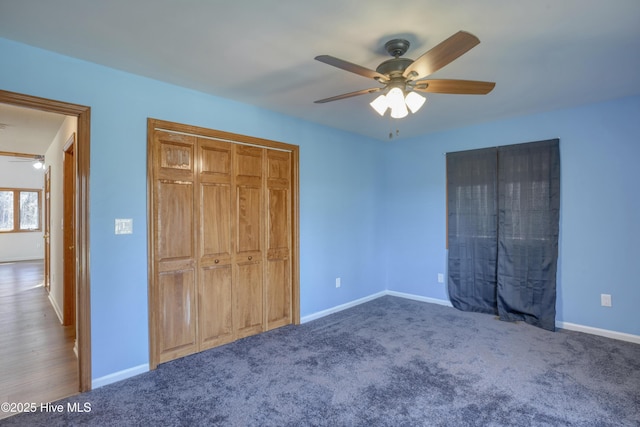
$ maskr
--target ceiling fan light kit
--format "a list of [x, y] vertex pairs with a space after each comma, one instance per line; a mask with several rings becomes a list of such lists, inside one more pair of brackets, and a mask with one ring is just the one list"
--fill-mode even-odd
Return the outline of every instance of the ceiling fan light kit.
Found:
[[387, 109], [391, 109], [391, 118], [402, 118], [408, 115], [407, 107], [414, 114], [420, 109], [427, 99], [414, 91], [410, 92], [405, 95], [401, 89], [396, 87], [391, 89], [386, 95], [383, 94], [375, 98], [370, 104], [375, 111], [383, 117]]
[[460, 31], [425, 53], [416, 60], [400, 57], [408, 50], [410, 43], [403, 39], [394, 39], [387, 42], [384, 47], [393, 58], [383, 62], [374, 70], [327, 55], [316, 56], [316, 60], [362, 76], [373, 79], [384, 86], [352, 92], [315, 101], [315, 103], [324, 103], [361, 95], [383, 91], [384, 93], [375, 98], [369, 105], [382, 116], [390, 109], [392, 118], [402, 118], [407, 116], [410, 109], [413, 114], [417, 112], [427, 99], [416, 92], [451, 94], [486, 94], [492, 91], [496, 83], [479, 81], [442, 79], [426, 79], [431, 75], [480, 43], [478, 38], [468, 32]]
[[17, 162], [21, 163], [26, 162], [32, 162], [33, 167], [38, 170], [43, 169], [45, 165], [44, 161], [45, 159], [43, 155], [33, 155], [14, 153], [8, 153], [2, 152], [2, 154], [8, 154], [17, 158], [17, 159], [13, 160], [9, 160], [9, 162]]

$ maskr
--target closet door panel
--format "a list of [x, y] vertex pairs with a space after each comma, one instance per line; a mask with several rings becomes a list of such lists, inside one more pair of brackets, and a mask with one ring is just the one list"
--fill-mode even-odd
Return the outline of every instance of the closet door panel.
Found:
[[236, 230], [235, 241], [233, 290], [234, 294], [234, 326], [237, 338], [255, 334], [264, 330], [263, 292], [264, 244], [264, 208], [263, 171], [264, 149], [255, 147], [236, 145], [235, 150], [235, 222]]
[[288, 220], [289, 192], [287, 188], [269, 188], [268, 195], [268, 250], [273, 250], [278, 249], [285, 250], [289, 250], [290, 244], [288, 229], [289, 222]]
[[210, 184], [206, 183], [201, 185], [201, 198], [200, 205], [201, 213], [200, 217], [201, 231], [201, 257], [216, 258], [229, 258], [231, 254], [231, 189], [229, 184]]
[[240, 145], [236, 145], [236, 154], [235, 171], [237, 179], [243, 179], [258, 178], [257, 182], [261, 181], [263, 174], [262, 166], [264, 149], [256, 147]]
[[154, 261], [154, 280], [150, 287], [150, 297], [153, 302], [151, 316], [156, 337], [154, 344], [156, 361], [162, 362], [174, 359], [197, 351], [196, 276], [196, 240], [194, 236], [195, 222], [193, 207], [195, 197], [194, 172], [195, 137], [179, 135], [159, 131], [155, 133], [152, 159], [153, 223], [154, 242], [152, 257]]
[[263, 331], [263, 299], [262, 272], [263, 264], [260, 260], [237, 263], [234, 289], [235, 303], [233, 307], [234, 324], [236, 331], [236, 338], [240, 338], [259, 333]]
[[199, 153], [200, 169], [201, 177], [208, 181], [215, 180], [216, 177], [225, 180], [230, 176], [231, 170], [232, 155], [230, 143], [220, 141], [216, 141], [199, 138], [198, 140], [200, 149]]
[[201, 282], [199, 299], [200, 303], [199, 307], [200, 337], [201, 350], [207, 349], [233, 341], [232, 306], [232, 269], [230, 264], [227, 265], [206, 267], [201, 269]]
[[269, 259], [267, 262], [267, 280], [265, 281], [267, 288], [267, 299], [266, 303], [267, 315], [267, 330], [283, 326], [291, 323], [291, 293], [289, 287], [285, 285], [290, 283], [290, 263], [288, 258], [283, 259]]
[[290, 152], [273, 150], [267, 150], [267, 176], [269, 180], [275, 182], [279, 181], [280, 185], [287, 186], [291, 178], [291, 157]]
[[288, 190], [284, 188], [270, 188], [268, 194], [268, 202], [267, 265], [265, 283], [266, 288], [267, 330], [275, 328], [291, 323], [291, 292], [290, 269], [290, 242], [288, 230]]
[[232, 156], [231, 143], [198, 138], [198, 151], [200, 196], [199, 205], [200, 258], [204, 259], [217, 258], [229, 258], [232, 254], [233, 211], [232, 202], [232, 176], [231, 172]]
[[237, 254], [240, 255], [253, 253], [258, 256], [261, 249], [261, 215], [262, 193], [261, 188], [242, 186], [237, 186]]
[[233, 341], [232, 305], [232, 293], [233, 212], [232, 178], [232, 145], [227, 142], [198, 138], [198, 177], [200, 192], [199, 204], [195, 207], [199, 212], [199, 280], [198, 309], [200, 351], [205, 349]]
[[290, 153], [271, 150], [267, 150], [267, 214], [266, 253], [267, 263], [265, 283], [266, 291], [266, 329], [268, 330], [292, 323], [291, 260], [291, 205], [290, 194], [291, 166]]
[[172, 271], [160, 273], [157, 281], [160, 304], [159, 334], [160, 362], [171, 360], [195, 352], [197, 347], [195, 324], [195, 294], [193, 284], [195, 275], [193, 269]]
[[194, 138], [188, 136], [169, 134], [160, 132], [157, 136], [156, 154], [155, 158], [156, 162], [156, 177], [159, 179], [181, 179], [192, 180], [194, 169]]
[[156, 255], [160, 262], [170, 259], [183, 258], [193, 259], [194, 255], [193, 232], [193, 183], [188, 183], [160, 180], [156, 187], [157, 219]]

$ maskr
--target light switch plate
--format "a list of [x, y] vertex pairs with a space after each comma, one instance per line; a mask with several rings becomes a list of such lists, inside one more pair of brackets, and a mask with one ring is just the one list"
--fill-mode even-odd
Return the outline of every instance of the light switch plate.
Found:
[[116, 235], [123, 234], [132, 234], [133, 232], [133, 220], [131, 219], [115, 219], [115, 233]]

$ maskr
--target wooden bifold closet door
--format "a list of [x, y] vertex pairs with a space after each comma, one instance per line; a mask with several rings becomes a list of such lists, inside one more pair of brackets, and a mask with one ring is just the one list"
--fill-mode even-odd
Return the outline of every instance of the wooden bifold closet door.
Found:
[[161, 363], [285, 325], [299, 322], [297, 197], [298, 151], [296, 146], [149, 119], [148, 140], [149, 224], [149, 283], [150, 365], [152, 369]]

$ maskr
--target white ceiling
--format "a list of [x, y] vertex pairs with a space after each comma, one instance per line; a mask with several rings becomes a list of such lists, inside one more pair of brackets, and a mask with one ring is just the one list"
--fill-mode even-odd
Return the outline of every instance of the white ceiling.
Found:
[[22, 108], [0, 103], [0, 151], [25, 154], [44, 155], [48, 147], [52, 143], [66, 116], [33, 109]]
[[[279, 112], [296, 117], [384, 140], [397, 129], [402, 138], [491, 120], [596, 102], [640, 93], [640, 0], [402, 0], [320, 0], [181, 0], [0, 0], [0, 36], [49, 50]], [[415, 58], [461, 29], [472, 33], [482, 41], [479, 45], [433, 75], [433, 77], [496, 81], [496, 89], [486, 96], [432, 94], [421, 111], [399, 121], [380, 117], [367, 105], [376, 95], [366, 95], [325, 104], [313, 104], [318, 99], [376, 86], [375, 82], [313, 60], [316, 55], [327, 54], [373, 69], [388, 57], [383, 48], [384, 42], [399, 35], [413, 44], [405, 56]]]

